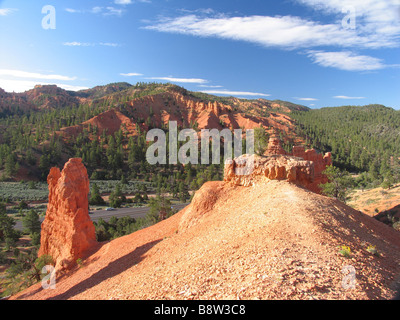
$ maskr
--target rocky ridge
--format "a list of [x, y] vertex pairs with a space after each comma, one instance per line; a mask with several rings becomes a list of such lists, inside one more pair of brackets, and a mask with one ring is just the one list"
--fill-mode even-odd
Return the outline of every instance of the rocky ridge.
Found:
[[314, 192], [319, 193], [321, 192], [319, 185], [328, 182], [327, 178], [323, 173], [326, 167], [332, 164], [331, 152], [324, 155], [317, 153], [315, 149], [306, 150], [301, 146], [293, 146], [293, 152], [289, 154], [285, 152], [278, 137], [273, 135], [270, 139], [266, 152], [262, 156], [252, 155], [244, 155], [226, 162], [224, 170], [224, 181], [229, 182], [235, 185], [246, 186], [251, 186], [264, 180], [284, 180], [304, 187]]

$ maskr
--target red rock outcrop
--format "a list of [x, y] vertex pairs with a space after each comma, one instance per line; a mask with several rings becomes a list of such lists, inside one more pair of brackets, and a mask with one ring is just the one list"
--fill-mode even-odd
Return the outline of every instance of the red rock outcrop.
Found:
[[328, 166], [332, 165], [332, 156], [330, 152], [326, 153], [325, 155], [317, 153], [315, 149], [304, 150], [306, 149], [301, 146], [294, 146], [292, 154], [293, 156], [302, 158], [305, 160], [312, 161], [314, 164], [314, 182], [307, 187], [311, 190], [315, 192], [320, 193], [320, 189], [319, 184], [323, 184], [328, 182], [328, 178], [322, 173], [326, 168]]
[[273, 180], [286, 180], [308, 188], [314, 181], [314, 166], [313, 162], [289, 156], [281, 155], [259, 156], [243, 155], [233, 160], [229, 160], [225, 163], [224, 174], [224, 181], [230, 182], [235, 185], [247, 186], [251, 186], [266, 179]]
[[52, 168], [48, 176], [47, 180], [49, 187], [49, 201], [45, 219], [42, 224], [41, 239], [41, 246], [38, 253], [39, 257], [46, 254], [52, 256], [56, 269], [68, 269], [74, 266], [77, 259], [82, 258], [84, 254], [96, 244], [95, 228], [89, 216], [88, 205], [89, 181], [86, 168], [82, 163], [81, 159], [75, 158], [68, 160], [61, 173], [58, 168]]
[[269, 155], [285, 155], [286, 153], [282, 147], [280, 139], [274, 135], [272, 135], [269, 140], [269, 144], [268, 145], [267, 150], [265, 153]]
[[306, 150], [300, 146], [294, 146], [292, 154], [287, 154], [282, 147], [280, 139], [275, 134], [270, 138], [267, 150], [263, 156], [255, 156], [243, 155], [235, 159], [226, 162], [224, 170], [224, 180], [232, 183], [235, 185], [250, 186], [266, 178], [270, 180], [285, 180], [302, 186], [316, 193], [322, 192], [319, 185], [328, 182], [327, 178], [323, 173], [326, 167], [332, 164], [331, 153], [323, 155], [317, 153], [315, 149]]

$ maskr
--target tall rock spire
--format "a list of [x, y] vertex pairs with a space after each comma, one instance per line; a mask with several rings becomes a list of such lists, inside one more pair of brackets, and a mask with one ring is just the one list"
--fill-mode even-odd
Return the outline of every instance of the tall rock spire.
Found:
[[37, 256], [50, 255], [54, 260], [56, 269], [68, 269], [74, 266], [77, 259], [82, 258], [85, 253], [97, 243], [96, 240], [95, 228], [89, 216], [88, 209], [88, 204], [89, 182], [87, 171], [81, 160], [82, 159], [75, 158], [68, 160], [61, 173], [58, 168], [52, 168], [48, 176], [47, 180], [49, 188], [49, 201], [45, 219], [42, 224], [41, 237], [41, 246]]

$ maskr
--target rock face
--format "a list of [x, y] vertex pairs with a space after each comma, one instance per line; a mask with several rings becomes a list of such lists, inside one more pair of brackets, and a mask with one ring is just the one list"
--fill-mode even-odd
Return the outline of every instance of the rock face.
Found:
[[294, 146], [292, 154], [287, 154], [282, 147], [280, 139], [275, 136], [271, 136], [267, 150], [263, 156], [257, 156], [243, 155], [225, 163], [224, 174], [224, 181], [230, 182], [235, 185], [250, 186], [265, 179], [274, 180], [285, 180], [302, 186], [314, 192], [319, 193], [321, 192], [319, 185], [328, 182], [327, 178], [323, 173], [326, 167], [332, 164], [331, 153], [325, 155], [319, 154], [313, 149], [305, 151], [304, 147], [298, 146]]
[[294, 146], [291, 154], [295, 157], [299, 157], [305, 160], [314, 162], [314, 182], [307, 187], [311, 190], [315, 192], [320, 193], [319, 184], [323, 184], [328, 182], [327, 177], [323, 173], [326, 167], [332, 165], [332, 156], [330, 152], [326, 153], [325, 155], [317, 153], [315, 149], [306, 150], [301, 146]]
[[68, 269], [74, 266], [77, 259], [82, 258], [85, 253], [96, 244], [95, 228], [89, 216], [88, 207], [89, 180], [85, 166], [82, 163], [81, 159], [74, 158], [69, 160], [65, 165], [61, 173], [58, 168], [52, 168], [48, 176], [47, 180], [49, 187], [49, 201], [45, 219], [42, 224], [41, 239], [41, 246], [37, 255], [40, 256], [45, 254], [53, 257], [56, 269]]
[[279, 138], [273, 135], [273, 136], [270, 137], [269, 142], [267, 149], [266, 154], [271, 155], [285, 155], [286, 153], [283, 148], [281, 144], [281, 142]]
[[236, 185], [247, 186], [251, 186], [266, 179], [273, 180], [285, 180], [307, 187], [314, 182], [314, 166], [313, 162], [304, 160], [300, 158], [296, 158], [282, 155], [260, 156], [255, 156], [243, 155], [225, 163], [224, 174], [224, 181], [230, 182]]

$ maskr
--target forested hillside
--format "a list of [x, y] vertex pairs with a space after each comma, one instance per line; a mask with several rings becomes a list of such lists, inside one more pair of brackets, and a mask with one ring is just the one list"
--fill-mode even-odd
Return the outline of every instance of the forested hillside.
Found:
[[332, 152], [334, 165], [351, 172], [360, 173], [365, 172], [360, 179], [365, 179], [364, 183], [381, 182], [386, 178], [390, 178], [399, 174], [400, 144], [400, 111], [380, 105], [369, 105], [365, 106], [349, 106], [324, 108], [302, 112], [295, 112], [292, 116], [297, 120], [297, 133], [304, 136], [308, 144], [325, 152]]
[[[6, 93], [0, 96], [0, 105], [5, 106], [0, 114], [0, 181], [14, 181], [45, 180], [52, 165], [60, 167], [71, 157], [81, 157], [92, 180], [119, 180], [123, 177], [128, 179], [152, 182], [157, 190], [165, 190], [175, 194], [187, 194], [186, 190], [196, 190], [205, 182], [211, 180], [221, 180], [223, 161], [218, 165], [168, 166], [170, 165], [150, 166], [145, 159], [147, 147], [146, 134], [150, 128], [160, 128], [168, 132], [168, 121], [177, 121], [179, 130], [186, 128], [193, 128], [199, 131], [203, 128], [232, 129], [246, 129], [263, 127], [263, 138], [267, 139], [267, 130], [275, 129], [284, 137], [285, 147], [290, 148], [296, 139], [293, 122], [289, 115], [292, 111], [299, 110], [307, 111], [306, 107], [282, 101], [271, 101], [263, 99], [251, 100], [228, 97], [220, 97], [189, 91], [184, 88], [171, 84], [151, 83], [139, 83], [132, 85], [125, 83], [114, 83], [76, 92], [66, 91], [55, 86], [38, 86], [22, 94]], [[15, 112], [19, 105], [19, 98], [25, 103]]]

